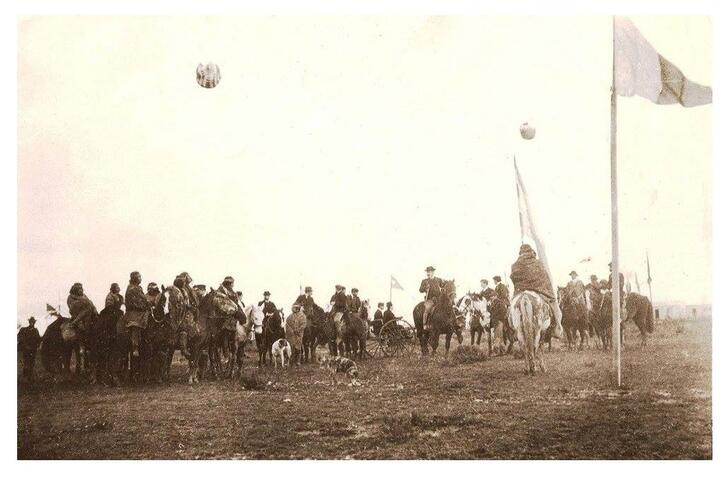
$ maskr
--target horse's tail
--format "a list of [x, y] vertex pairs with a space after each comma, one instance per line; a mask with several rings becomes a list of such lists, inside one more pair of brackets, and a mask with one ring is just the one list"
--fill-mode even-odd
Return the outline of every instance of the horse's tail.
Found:
[[534, 357], [536, 330], [534, 317], [532, 297], [526, 294], [521, 296], [518, 300], [518, 305], [515, 307], [519, 309], [520, 317], [520, 327], [524, 341], [524, 347], [526, 356], [532, 364]]

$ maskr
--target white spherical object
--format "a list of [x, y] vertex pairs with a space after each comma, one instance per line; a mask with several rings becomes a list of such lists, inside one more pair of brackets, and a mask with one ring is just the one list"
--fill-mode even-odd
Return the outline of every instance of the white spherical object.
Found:
[[535, 134], [535, 128], [527, 123], [527, 121], [520, 126], [520, 133], [523, 139], [530, 140], [534, 138]]
[[196, 80], [199, 85], [204, 88], [214, 88], [219, 82], [221, 78], [220, 70], [218, 66], [212, 63], [206, 64], [208, 65], [199, 64], [196, 69]]

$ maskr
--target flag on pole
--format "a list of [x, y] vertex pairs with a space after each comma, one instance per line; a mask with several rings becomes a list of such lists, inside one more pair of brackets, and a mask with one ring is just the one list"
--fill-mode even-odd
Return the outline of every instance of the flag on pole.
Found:
[[[528, 201], [527, 193], [518, 168], [515, 158], [514, 162], [516, 177], [516, 184], [518, 199], [519, 211], [522, 239], [523, 243], [527, 239], [532, 240], [535, 245], [538, 257], [548, 273], [550, 272], [549, 265], [546, 254], [544, 244], [536, 230], [536, 226], [533, 219]], [[551, 275], [549, 274], [553, 293], [555, 290], [555, 286]]]
[[672, 104], [679, 103], [685, 107], [690, 107], [712, 103], [712, 89], [688, 80], [681, 71], [656, 51], [637, 29], [629, 19], [616, 16], [614, 34], [614, 68], [615, 74], [614, 83], [616, 94], [623, 96], [630, 96], [639, 95], [657, 104]]
[[586, 257], [582, 259], [581, 258], [580, 263], [587, 263], [591, 261], [593, 259], [590, 257]]
[[638, 277], [636, 272], [634, 273], [636, 288], [637, 286], [637, 293], [641, 293], [641, 290]]
[[404, 290], [404, 289], [399, 283], [395, 277], [391, 275], [391, 289], [393, 289]]

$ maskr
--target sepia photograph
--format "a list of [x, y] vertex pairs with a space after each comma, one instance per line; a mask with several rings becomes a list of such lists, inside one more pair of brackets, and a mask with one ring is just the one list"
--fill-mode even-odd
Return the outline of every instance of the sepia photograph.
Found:
[[712, 460], [713, 172], [713, 19], [712, 15], [629, 15], [617, 14], [349, 15], [91, 15], [17, 14], [16, 163], [16, 460], [62, 460]]

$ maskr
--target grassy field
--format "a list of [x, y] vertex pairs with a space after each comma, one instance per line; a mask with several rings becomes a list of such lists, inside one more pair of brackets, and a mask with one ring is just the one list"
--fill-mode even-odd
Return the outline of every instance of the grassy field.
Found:
[[[532, 377], [523, 374], [523, 362], [508, 355], [477, 363], [458, 364], [441, 356], [375, 359], [361, 362], [362, 387], [331, 386], [327, 374], [312, 364], [280, 371], [265, 369], [261, 374], [265, 390], [244, 390], [239, 381], [211, 381], [191, 387], [183, 383], [186, 363], [175, 363], [172, 384], [112, 388], [71, 383], [53, 384], [42, 376], [35, 386], [18, 385], [18, 459], [183, 459], [244, 458], [467, 459], [706, 459], [711, 458], [711, 338], [709, 324], [690, 323], [678, 334], [676, 324], [659, 324], [647, 347], [641, 348], [637, 328], [631, 326], [624, 351], [624, 388], [613, 389], [612, 355], [595, 349], [572, 353], [559, 346], [545, 356], [549, 373]], [[253, 352], [243, 372], [246, 376], [255, 370]]]

